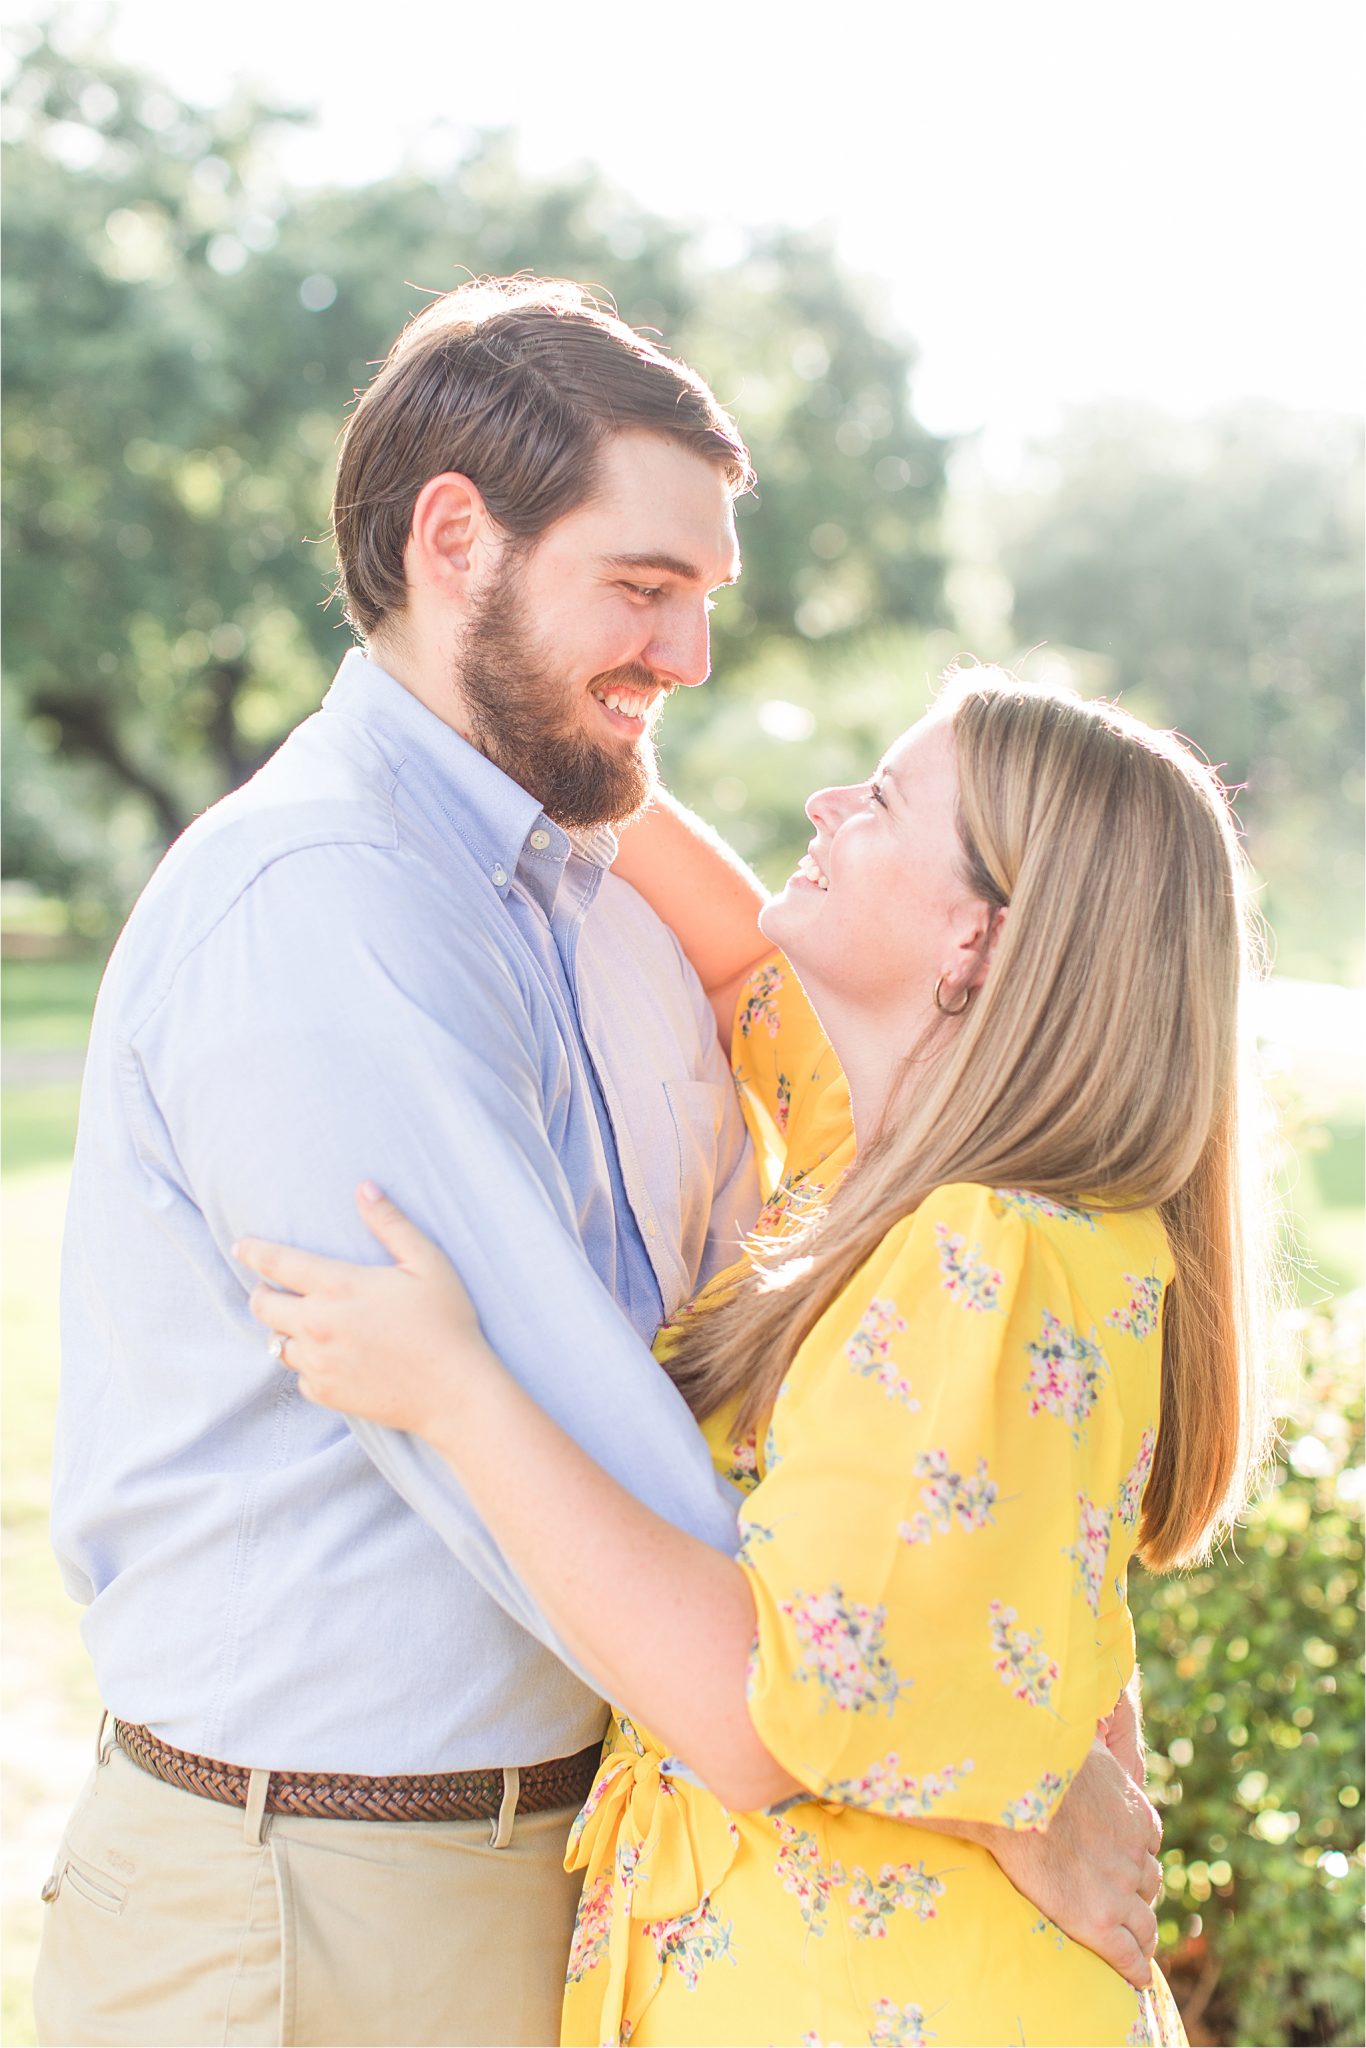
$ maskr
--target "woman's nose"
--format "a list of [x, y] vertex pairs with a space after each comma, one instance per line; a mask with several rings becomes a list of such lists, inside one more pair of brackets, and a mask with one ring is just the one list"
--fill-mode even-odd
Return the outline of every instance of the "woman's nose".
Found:
[[850, 800], [856, 793], [851, 786], [831, 786], [813, 793], [805, 804], [806, 815], [817, 828], [832, 832], [837, 828], [850, 808]]

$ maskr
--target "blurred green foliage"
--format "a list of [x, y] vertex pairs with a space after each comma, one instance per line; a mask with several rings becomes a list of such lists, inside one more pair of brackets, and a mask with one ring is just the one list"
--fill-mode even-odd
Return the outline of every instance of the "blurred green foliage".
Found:
[[1242, 809], [1287, 973], [1351, 979], [1360, 967], [1360, 427], [1259, 406], [1192, 423], [1118, 406], [1079, 413], [1008, 486], [924, 431], [913, 414], [915, 351], [820, 236], [768, 230], [722, 262], [685, 229], [644, 213], [589, 170], [550, 183], [527, 177], [506, 134], [483, 135], [434, 175], [403, 174], [359, 189], [291, 188], [278, 172], [274, 139], [301, 115], [239, 98], [209, 113], [53, 33], [36, 35], [6, 90], [6, 619], [9, 657], [5, 760], [5, 870], [67, 900], [75, 929], [108, 933], [169, 838], [201, 807], [245, 776], [320, 697], [350, 636], [325, 599], [332, 564], [324, 536], [334, 447], [349, 395], [366, 382], [407, 313], [469, 273], [535, 269], [591, 281], [704, 370], [749, 437], [762, 481], [741, 508], [745, 579], [717, 608], [713, 686], [670, 708], [667, 763], [674, 782], [772, 874], [802, 840], [804, 790], [866, 767], [960, 645], [1005, 660], [1036, 643], [1087, 691], [1122, 690], [1135, 709], [1189, 732], [1246, 792]]
[[1363, 768], [1361, 743], [1363, 442], [1360, 422], [1247, 403], [1196, 422], [1171, 419], [1139, 405], [1079, 409], [996, 509], [1001, 565], [1014, 591], [1012, 630], [1019, 645], [1041, 640], [1088, 651], [1090, 684], [1148, 718], [1175, 723], [1196, 738], [1240, 794], [1238, 809], [1266, 887], [1264, 909], [1279, 938], [1278, 964], [1284, 973], [1345, 980], [1360, 972]]
[[1363, 1806], [1362, 1525], [1366, 1491], [1366, 1441], [1363, 1432], [1363, 1298], [1357, 1294], [1326, 1313], [1296, 1315], [1287, 1334], [1304, 1355], [1304, 1371], [1284, 1422], [1283, 1453], [1272, 1483], [1228, 1554], [1191, 1573], [1158, 1579], [1135, 1570], [1130, 1583], [1144, 1684], [1152, 1793], [1163, 1809], [1165, 1902], [1159, 1909], [1164, 1946], [1190, 2029], [1203, 2024], [1204, 2038], [1242, 2043], [1359, 2042], [1366, 2037], [1362, 1999]]
[[717, 667], [734, 670], [744, 649], [774, 635], [824, 637], [868, 622], [934, 617], [940, 576], [935, 532], [946, 451], [911, 414], [908, 346], [880, 332], [876, 313], [819, 238], [769, 233], [726, 270], [706, 267], [683, 232], [642, 215], [587, 173], [568, 186], [523, 179], [507, 138], [488, 136], [443, 179], [396, 178], [358, 191], [283, 190], [270, 169], [269, 136], [286, 116], [245, 103], [205, 115], [141, 78], [62, 53], [42, 39], [19, 67], [7, 93], [7, 354], [6, 603], [15, 738], [8, 802], [8, 872], [87, 891], [121, 911], [152, 856], [198, 809], [244, 777], [318, 700], [349, 639], [336, 613], [320, 609], [331, 565], [324, 535], [335, 442], [348, 394], [365, 383], [407, 314], [467, 273], [532, 269], [614, 286], [622, 314], [704, 365], [717, 391], [739, 410], [765, 482], [743, 508], [746, 577], [715, 619]]

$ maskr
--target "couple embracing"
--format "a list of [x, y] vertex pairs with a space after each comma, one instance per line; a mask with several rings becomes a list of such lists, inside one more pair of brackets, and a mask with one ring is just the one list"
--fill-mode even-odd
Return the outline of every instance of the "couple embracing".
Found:
[[44, 2042], [533, 2043], [1113, 2043], [1184, 2038], [1153, 1956], [1160, 1829], [1142, 1790], [1128, 1563], [1164, 1568], [1201, 1554], [1242, 1503], [1258, 1435], [1249, 1263], [1241, 1220], [1236, 1008], [1248, 947], [1239, 852], [1220, 786], [1180, 742], [1108, 707], [967, 668], [858, 785], [812, 796], [810, 850], [776, 899], [655, 781], [652, 734], [667, 695], [707, 679], [710, 594], [740, 574], [733, 503], [753, 478], [739, 433], [699, 378], [572, 288], [516, 280], [453, 292], [406, 329], [347, 424], [333, 509], [343, 597], [358, 637], [320, 711], [170, 851], [114, 949], [92, 1030], [68, 1225], [54, 1537], [107, 1706], [95, 1766], [54, 1862], [35, 2002]]

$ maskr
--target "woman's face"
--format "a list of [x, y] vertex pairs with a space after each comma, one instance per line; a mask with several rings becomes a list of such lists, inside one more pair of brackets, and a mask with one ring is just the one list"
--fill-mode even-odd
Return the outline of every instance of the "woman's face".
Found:
[[963, 877], [963, 855], [956, 822], [957, 782], [953, 735], [948, 719], [927, 717], [891, 746], [870, 782], [818, 791], [805, 806], [815, 830], [806, 855], [782, 891], [761, 913], [762, 930], [785, 951], [809, 988], [870, 1013], [923, 1019], [941, 975], [943, 1007], [957, 1008], [964, 990], [981, 979], [991, 916], [987, 905], [973, 897]]

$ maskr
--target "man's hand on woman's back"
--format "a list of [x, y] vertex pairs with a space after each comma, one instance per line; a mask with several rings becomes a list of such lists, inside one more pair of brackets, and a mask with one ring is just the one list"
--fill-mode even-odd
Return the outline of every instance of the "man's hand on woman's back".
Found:
[[917, 1825], [975, 1841], [989, 1850], [1014, 1887], [1069, 1937], [1100, 1956], [1138, 1990], [1149, 1986], [1158, 1927], [1152, 1905], [1162, 1884], [1158, 1853], [1163, 1835], [1159, 1816], [1139, 1784], [1099, 1734], [1046, 1831], [1016, 1830], [965, 1823], [918, 1821]]

